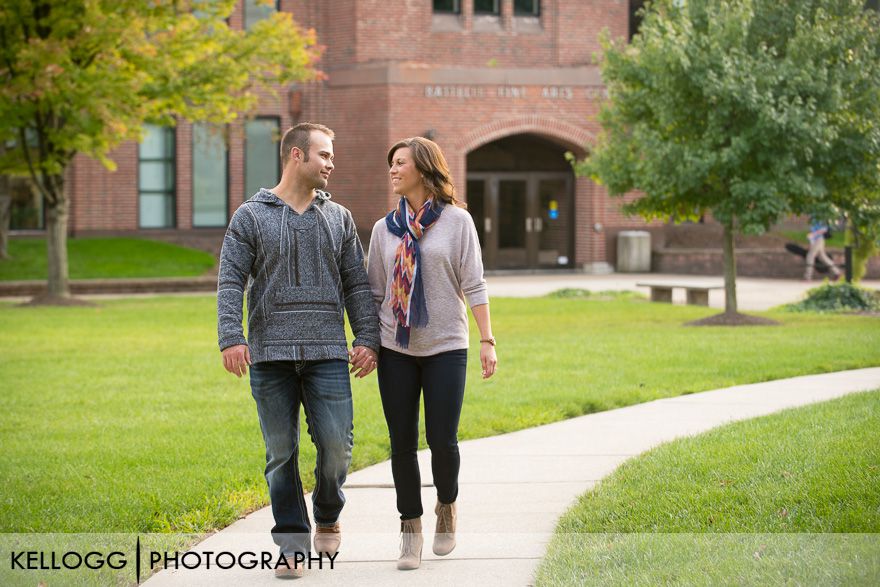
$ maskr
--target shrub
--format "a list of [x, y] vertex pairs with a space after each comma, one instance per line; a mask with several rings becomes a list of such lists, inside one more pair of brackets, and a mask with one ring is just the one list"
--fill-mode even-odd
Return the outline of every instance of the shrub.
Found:
[[591, 293], [589, 290], [578, 288], [564, 288], [552, 292], [547, 296], [555, 298], [571, 298], [590, 297]]
[[819, 287], [809, 290], [806, 297], [803, 301], [785, 306], [786, 310], [804, 312], [802, 311], [825, 312], [880, 311], [880, 292], [867, 289], [848, 283], [833, 284], [827, 283]]
[[624, 299], [631, 299], [635, 300], [644, 299], [645, 296], [637, 292], [626, 290], [604, 290], [596, 292], [580, 288], [563, 288], [549, 293], [547, 297], [556, 298], [589, 298], [596, 301], [606, 301]]

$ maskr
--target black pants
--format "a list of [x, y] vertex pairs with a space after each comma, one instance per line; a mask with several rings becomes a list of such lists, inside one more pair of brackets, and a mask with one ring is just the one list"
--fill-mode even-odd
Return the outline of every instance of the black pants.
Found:
[[379, 386], [392, 449], [392, 469], [397, 497], [397, 506], [403, 520], [422, 516], [420, 472], [417, 459], [420, 392], [424, 392], [427, 443], [431, 451], [432, 473], [439, 501], [443, 503], [453, 503], [457, 499], [460, 462], [457, 434], [463, 399], [466, 375], [467, 349], [449, 351], [426, 357], [417, 357], [404, 354], [382, 347], [379, 354], [378, 371]]

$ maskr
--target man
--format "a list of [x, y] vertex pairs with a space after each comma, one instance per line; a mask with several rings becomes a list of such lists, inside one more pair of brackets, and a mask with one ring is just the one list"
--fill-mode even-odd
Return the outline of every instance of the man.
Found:
[[831, 280], [836, 282], [841, 276], [841, 272], [834, 264], [833, 260], [827, 255], [825, 248], [825, 239], [828, 238], [829, 227], [827, 223], [812, 216], [810, 223], [810, 230], [808, 234], [809, 248], [805, 258], [806, 265], [803, 279], [811, 282], [813, 275], [816, 258], [830, 269], [832, 275]]
[[[345, 501], [341, 490], [352, 455], [352, 405], [348, 361], [355, 376], [362, 378], [374, 370], [380, 341], [378, 321], [366, 274], [363, 251], [349, 210], [331, 201], [325, 189], [333, 167], [333, 131], [322, 125], [302, 122], [286, 132], [281, 142], [282, 177], [277, 187], [261, 190], [241, 206], [232, 217], [222, 247], [218, 285], [218, 335], [225, 369], [241, 378], [250, 366], [250, 382], [266, 447], [266, 475], [275, 524], [271, 534], [288, 564], [276, 567], [277, 577], [299, 577], [303, 570], [294, 553], [309, 553], [310, 526], [298, 468], [299, 406], [304, 406], [309, 434], [317, 449], [313, 506], [316, 527], [314, 551], [334, 556], [342, 539], [337, 519]], [[248, 338], [242, 331], [242, 306], [245, 287], [248, 293]], [[349, 353], [344, 328], [345, 310], [356, 338]]]

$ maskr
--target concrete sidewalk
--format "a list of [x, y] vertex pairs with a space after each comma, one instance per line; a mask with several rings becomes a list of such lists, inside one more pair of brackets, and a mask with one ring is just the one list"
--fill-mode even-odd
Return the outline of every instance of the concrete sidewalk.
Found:
[[[303, 585], [530, 585], [559, 517], [579, 496], [629, 458], [672, 439], [697, 434], [723, 424], [880, 387], [880, 367], [747, 385], [659, 400], [494, 437], [464, 442], [460, 446], [462, 462], [460, 481], [458, 546], [451, 555], [441, 558], [430, 553], [433, 535], [435, 494], [432, 487], [423, 488], [425, 547], [421, 569], [402, 573], [394, 568], [398, 550], [398, 523], [389, 461], [350, 474], [345, 489], [348, 501], [342, 513], [343, 544], [334, 569], [308, 570]], [[269, 534], [273, 519], [267, 507], [239, 521], [194, 547], [195, 552], [276, 552]], [[171, 585], [199, 586], [280, 585], [269, 570], [179, 570], [161, 571], [146, 583], [151, 587]], [[418, 454], [424, 480], [430, 480], [430, 455], [424, 451]]]
[[[642, 282], [669, 282], [687, 284], [706, 284], [723, 285], [723, 277], [647, 273], [642, 274], [616, 273], [605, 275], [592, 275], [581, 273], [550, 273], [538, 275], [494, 275], [487, 278], [489, 290], [493, 297], [524, 297], [541, 296], [563, 288], [580, 288], [595, 292], [606, 290], [623, 290], [639, 292], [647, 296], [650, 288], [635, 285]], [[795, 280], [737, 277], [737, 298], [740, 311], [763, 311], [779, 305], [800, 301], [808, 290], [822, 285], [821, 279], [808, 282]], [[709, 306], [715, 308], [724, 309], [724, 290], [714, 290], [709, 293]], [[673, 291], [673, 303], [685, 304], [685, 291], [679, 287]], [[864, 280], [859, 285], [872, 289], [880, 289], [880, 281]]]

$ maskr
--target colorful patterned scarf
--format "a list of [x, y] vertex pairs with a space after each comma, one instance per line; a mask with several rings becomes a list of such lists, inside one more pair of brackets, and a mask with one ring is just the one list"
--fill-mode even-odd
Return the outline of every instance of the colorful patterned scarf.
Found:
[[442, 204], [435, 209], [432, 205], [433, 199], [428, 199], [416, 213], [411, 212], [405, 197], [401, 197], [397, 209], [389, 212], [385, 219], [388, 230], [400, 239], [393, 264], [390, 305], [397, 324], [395, 340], [403, 348], [408, 348], [411, 327], [423, 328], [428, 325], [428, 314], [423, 285], [420, 252], [418, 241], [433, 223], [439, 218], [443, 208]]

